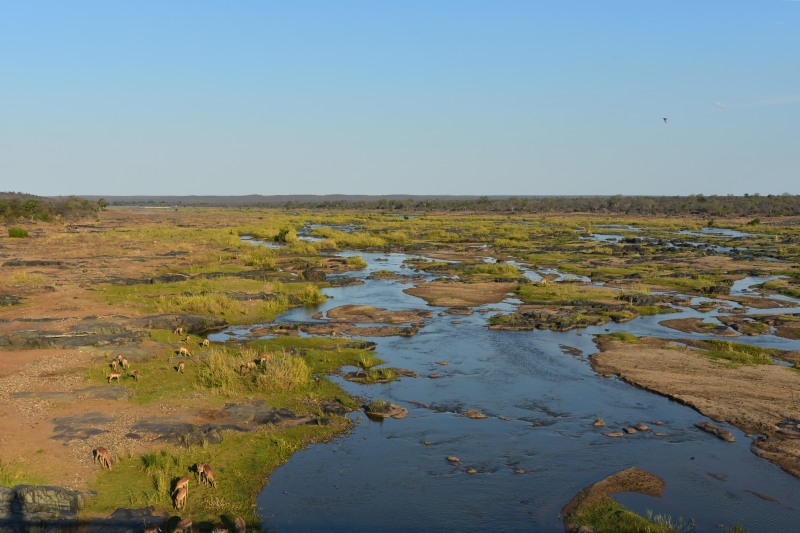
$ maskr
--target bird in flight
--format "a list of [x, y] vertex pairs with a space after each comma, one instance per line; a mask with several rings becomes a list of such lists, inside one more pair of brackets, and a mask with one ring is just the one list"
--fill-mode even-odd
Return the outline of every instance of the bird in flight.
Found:
[[668, 122], [668, 118], [667, 117], [663, 117], [663, 120], [665, 124]]

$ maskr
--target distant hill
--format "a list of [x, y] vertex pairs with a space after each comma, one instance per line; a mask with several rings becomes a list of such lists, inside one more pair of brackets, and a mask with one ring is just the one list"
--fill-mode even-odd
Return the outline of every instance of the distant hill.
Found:
[[[104, 198], [111, 205], [153, 205], [157, 204], [178, 205], [211, 205], [215, 206], [236, 205], [284, 205], [288, 203], [303, 205], [342, 203], [353, 204], [386, 201], [384, 202], [410, 201], [414, 202], [425, 201], [452, 201], [475, 200], [480, 198], [499, 199], [505, 199], [509, 196], [435, 195], [346, 195], [342, 194], [324, 195], [255, 195], [229, 196], [214, 195], [206, 196], [193, 195], [187, 196], [95, 196], [80, 195], [89, 200], [97, 200]], [[522, 196], [519, 198], [538, 198], [534, 196]]]

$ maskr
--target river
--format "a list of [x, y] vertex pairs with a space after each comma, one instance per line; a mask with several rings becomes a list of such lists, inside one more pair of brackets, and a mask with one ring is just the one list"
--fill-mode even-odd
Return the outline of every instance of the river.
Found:
[[[694, 427], [695, 422], [709, 420], [692, 409], [611, 378], [594, 374], [587, 357], [596, 351], [592, 335], [616, 331], [672, 338], [705, 337], [661, 327], [660, 320], [713, 315], [682, 307], [678, 313], [564, 332], [539, 331], [520, 332], [488, 330], [485, 320], [498, 309], [507, 311], [518, 303], [511, 299], [470, 316], [438, 315], [441, 310], [402, 292], [410, 283], [385, 279], [323, 290], [331, 298], [319, 307], [292, 309], [275, 322], [312, 322], [312, 314], [346, 304], [364, 304], [390, 309], [430, 309], [434, 314], [415, 337], [368, 338], [377, 343], [376, 354], [390, 366], [416, 370], [420, 377], [366, 386], [335, 378], [351, 395], [388, 400], [410, 409], [407, 418], [373, 422], [360, 413], [352, 413], [354, 430], [341, 438], [300, 451], [273, 473], [256, 502], [266, 531], [284, 532], [325, 532], [510, 531], [562, 532], [561, 508], [584, 487], [632, 465], [661, 476], [667, 484], [662, 498], [626, 493], [615, 498], [636, 512], [666, 515], [695, 524], [693, 531], [708, 532], [740, 524], [752, 532], [797, 531], [800, 481], [749, 451], [750, 437], [729, 426], [737, 441], [727, 443]], [[354, 276], [364, 277], [378, 269], [410, 274], [403, 266], [404, 254], [359, 253], [369, 266]], [[643, 422], [652, 428], [623, 438], [607, 438], [591, 423], [600, 416], [614, 429]], [[754, 338], [736, 338], [783, 349], [798, 349], [798, 342], [767, 335]], [[461, 415], [467, 409], [477, 409], [490, 417], [476, 420]], [[222, 337], [242, 335], [249, 327], [225, 332]], [[460, 464], [449, 463], [447, 456], [458, 456]]]

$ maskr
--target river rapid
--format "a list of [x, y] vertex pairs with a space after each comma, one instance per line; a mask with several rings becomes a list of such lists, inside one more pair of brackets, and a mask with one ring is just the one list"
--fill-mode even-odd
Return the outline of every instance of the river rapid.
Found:
[[[389, 270], [406, 276], [413, 272], [403, 267], [404, 254], [343, 253], [362, 256], [369, 266], [363, 271], [347, 275], [365, 278], [365, 283], [323, 290], [330, 299], [318, 307], [292, 309], [275, 322], [314, 322], [313, 314], [346, 304], [365, 304], [392, 310], [427, 309], [434, 313], [415, 337], [368, 338], [377, 343], [376, 354], [389, 366], [415, 370], [419, 377], [366, 386], [335, 378], [351, 395], [387, 400], [410, 409], [407, 418], [377, 422], [353, 412], [354, 430], [341, 438], [300, 451], [274, 473], [256, 501], [266, 531], [290, 532], [534, 531], [563, 532], [560, 509], [584, 487], [632, 465], [651, 472], [666, 480], [663, 498], [627, 493], [614, 496], [635, 512], [665, 515], [694, 525], [693, 531], [724, 531], [738, 523], [752, 532], [797, 531], [800, 481], [750, 452], [751, 437], [728, 425], [737, 442], [727, 443], [694, 427], [694, 423], [709, 420], [694, 410], [663, 397], [593, 372], [587, 358], [596, 351], [593, 335], [616, 331], [670, 338], [707, 338], [699, 334], [679, 332], [657, 324], [666, 318], [713, 317], [719, 310], [702, 313], [686, 307], [675, 313], [565, 332], [488, 330], [485, 320], [499, 310], [507, 312], [520, 302], [510, 299], [469, 316], [444, 315], [421, 299], [403, 293], [410, 281], [366, 278], [374, 270]], [[591, 423], [601, 416], [612, 429], [644, 422], [651, 429], [621, 438], [607, 438]], [[798, 349], [798, 342], [767, 335], [734, 340], [784, 349]], [[239, 328], [217, 335], [217, 341], [247, 333], [250, 328]], [[489, 415], [487, 419], [471, 419], [461, 414], [471, 408]], [[736, 292], [762, 280], [756, 278], [737, 283]], [[460, 463], [450, 463], [447, 456], [458, 456]], [[781, 314], [800, 311], [783, 308]]]

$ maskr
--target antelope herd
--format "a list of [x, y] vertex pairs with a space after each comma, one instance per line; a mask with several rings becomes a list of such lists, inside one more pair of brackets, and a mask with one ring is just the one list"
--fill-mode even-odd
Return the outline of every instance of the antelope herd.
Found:
[[[130, 364], [128, 359], [121, 354], [117, 354], [108, 364], [110, 370], [106, 376], [108, 384], [114, 381], [119, 382], [126, 371], [129, 371], [129, 377], [138, 382], [142, 374], [137, 370], [130, 372]], [[171, 331], [180, 336], [179, 342], [183, 344], [189, 344], [192, 336], [188, 334], [184, 337], [185, 330], [183, 326], [178, 326]], [[193, 355], [187, 346], [179, 346], [175, 352], [178, 356], [192, 357]], [[175, 368], [178, 373], [184, 373], [185, 367], [185, 362], [181, 360]], [[198, 343], [201, 347], [205, 348], [210, 346], [210, 341], [206, 336]], [[247, 364], [247, 370], [255, 367], [255, 361]], [[265, 363], [265, 356], [261, 356], [260, 364], [262, 368]], [[269, 359], [268, 353], [266, 358]]]
[[[130, 371], [130, 361], [120, 353], [108, 363], [107, 383], [114, 381], [119, 382], [125, 373], [133, 380], [139, 381], [141, 375], [138, 370]], [[181, 510], [186, 507], [189, 489], [189, 477], [184, 476], [174, 481], [170, 494], [174, 509]], [[209, 488], [217, 488], [218, 484], [215, 474], [209, 463], [204, 462], [193, 465], [191, 469], [195, 472], [199, 482]], [[102, 468], [112, 469], [111, 453], [105, 448], [99, 446], [92, 450], [93, 460], [95, 464], [99, 463]], [[271, 359], [271, 353], [259, 355], [259, 359], [248, 361], [240, 366], [240, 371], [243, 375], [259, 367], [263, 369]], [[217, 524], [212, 531], [220, 533], [229, 531], [228, 526], [232, 525], [237, 533], [244, 533], [246, 529], [246, 522], [240, 517], [236, 517], [233, 524]], [[171, 531], [174, 533], [191, 531], [193, 523], [191, 517], [179, 521]], [[189, 345], [191, 338], [190, 334], [184, 337], [185, 329], [181, 326], [177, 326], [172, 332], [180, 336], [179, 343]], [[190, 357], [193, 355], [187, 346], [179, 346], [176, 351], [178, 355]], [[162, 531], [158, 525], [152, 525], [144, 528], [145, 533], [153, 533]], [[186, 361], [180, 360], [174, 368], [179, 373], [184, 373]], [[199, 343], [201, 347], [210, 347], [210, 339], [203, 338]]]

